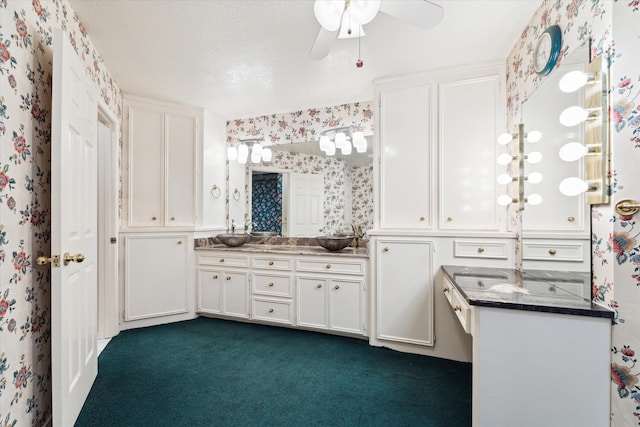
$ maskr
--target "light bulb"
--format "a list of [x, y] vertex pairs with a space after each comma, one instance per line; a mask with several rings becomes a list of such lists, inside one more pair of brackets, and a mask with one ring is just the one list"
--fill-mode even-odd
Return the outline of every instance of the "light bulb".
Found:
[[507, 206], [513, 202], [513, 200], [511, 196], [504, 194], [502, 195], [500, 195], [497, 199], [497, 203], [501, 206]]
[[537, 172], [533, 172], [526, 176], [527, 183], [528, 182], [532, 184], [537, 184], [541, 182], [543, 177], [541, 173]]
[[238, 151], [236, 147], [232, 146], [227, 148], [227, 159], [230, 160], [237, 160], [238, 156]]
[[350, 155], [352, 152], [352, 147], [351, 143], [347, 140], [345, 140], [345, 142], [341, 148], [340, 147], [342, 155]]
[[569, 177], [560, 182], [559, 187], [559, 191], [563, 194], [567, 196], [575, 196], [580, 194], [586, 192], [588, 188], [588, 184], [583, 180], [577, 177]]
[[241, 143], [238, 147], [238, 162], [242, 164], [246, 163], [248, 156], [248, 151], [249, 153], [248, 147], [245, 143]]
[[510, 155], [506, 153], [503, 153], [497, 157], [497, 163], [504, 166], [504, 165], [508, 165], [514, 158]]
[[584, 108], [577, 106], [567, 107], [560, 115], [559, 118], [561, 124], [568, 127], [577, 125], [583, 122], [588, 118], [589, 114]]
[[514, 181], [513, 180], [513, 179], [509, 174], [505, 173], [504, 174], [500, 174], [497, 178], [497, 182], [502, 185], [506, 185]]
[[367, 146], [365, 145], [360, 145], [356, 147], [355, 147], [357, 152], [360, 153], [365, 153], [367, 150]]
[[262, 160], [265, 162], [270, 162], [272, 159], [272, 151], [270, 148], [266, 147], [262, 149]]
[[336, 148], [342, 148], [345, 144], [347, 141], [346, 135], [344, 133], [340, 132], [338, 133], [336, 133], [334, 140], [335, 140], [335, 144]]
[[568, 162], [572, 162], [581, 159], [588, 152], [588, 148], [582, 144], [578, 142], [571, 142], [562, 146], [559, 151], [559, 157], [564, 161]]
[[353, 146], [357, 148], [359, 146], [364, 144], [365, 148], [367, 143], [363, 133], [363, 132], [354, 132], [352, 135], [352, 142]]
[[261, 152], [259, 155], [256, 155], [252, 153], [251, 156], [251, 162], [254, 163], [260, 163], [262, 158], [261, 156]]
[[502, 145], [506, 145], [510, 143], [513, 139], [513, 135], [508, 133], [503, 133], [499, 135], [497, 139], [498, 144]]
[[559, 83], [559, 87], [562, 92], [568, 93], [572, 93], [585, 86], [589, 79], [589, 75], [579, 70], [575, 70], [567, 73], [560, 79]]
[[539, 163], [542, 159], [542, 154], [539, 152], [530, 152], [526, 157], [527, 162], [531, 164], [535, 164]]
[[252, 147], [252, 148], [251, 152], [252, 156], [261, 157], [262, 151], [263, 148], [261, 144], [257, 143], [255, 143]]
[[351, 19], [360, 25], [364, 25], [372, 21], [378, 12], [379, 11], [381, 0], [351, 0], [349, 4], [349, 12], [351, 16]]
[[328, 144], [327, 149], [325, 152], [328, 156], [332, 156], [335, 155], [336, 151], [336, 147], [333, 141], [329, 141], [329, 146]]
[[535, 130], [527, 133], [526, 140], [531, 143], [535, 143], [541, 140], [543, 134], [539, 131]]
[[321, 151], [325, 151], [327, 150], [330, 143], [330, 138], [327, 136], [321, 136], [319, 140], [319, 147]]
[[316, 0], [314, 6], [314, 13], [317, 20], [323, 28], [332, 32], [336, 31], [340, 28], [341, 20], [345, 7], [345, 0], [333, 0], [329, 1], [325, 0]]
[[542, 203], [542, 197], [538, 194], [532, 194], [528, 196], [526, 201], [529, 205], [536, 206]]

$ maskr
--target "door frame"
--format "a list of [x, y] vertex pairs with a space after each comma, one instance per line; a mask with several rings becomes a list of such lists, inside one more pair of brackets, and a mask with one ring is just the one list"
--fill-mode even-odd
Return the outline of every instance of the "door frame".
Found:
[[[98, 105], [98, 119], [96, 123], [101, 122], [110, 130], [108, 140], [104, 142], [98, 134], [98, 184], [99, 188], [98, 207], [99, 224], [98, 257], [98, 316], [97, 327], [98, 339], [112, 338], [120, 332], [118, 313], [119, 294], [118, 277], [118, 252], [119, 184], [120, 125], [117, 117], [103, 100], [99, 98]], [[112, 242], [112, 238], [117, 239]]]

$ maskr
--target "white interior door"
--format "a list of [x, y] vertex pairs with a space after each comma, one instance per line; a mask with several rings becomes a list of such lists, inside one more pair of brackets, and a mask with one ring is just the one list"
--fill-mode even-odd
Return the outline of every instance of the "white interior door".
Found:
[[73, 426], [97, 374], [96, 334], [97, 308], [97, 124], [97, 99], [92, 85], [86, 76], [83, 65], [63, 32], [57, 29], [54, 33], [51, 172], [52, 178], [52, 223], [51, 248], [53, 256], [59, 256], [59, 265], [52, 264], [51, 302], [52, 324], [52, 376], [53, 426]]
[[322, 233], [324, 226], [324, 175], [317, 174], [289, 173], [289, 194], [288, 201], [289, 213], [288, 217], [290, 236], [316, 236]]

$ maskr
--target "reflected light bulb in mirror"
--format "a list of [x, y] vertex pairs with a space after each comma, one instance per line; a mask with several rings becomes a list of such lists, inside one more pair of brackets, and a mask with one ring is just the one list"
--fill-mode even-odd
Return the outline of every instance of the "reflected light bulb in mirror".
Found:
[[335, 155], [336, 151], [336, 147], [333, 141], [329, 141], [329, 144], [326, 151], [325, 151], [328, 156], [332, 156]]
[[243, 143], [238, 146], [238, 162], [242, 164], [246, 163], [248, 156], [248, 151], [249, 153], [248, 146]]
[[363, 132], [354, 132], [352, 135], [352, 143], [355, 148], [357, 148], [363, 145], [365, 146], [365, 152], [367, 143], [365, 138]]
[[340, 132], [335, 135], [335, 144], [336, 148], [342, 148], [345, 144], [347, 141], [346, 136], [345, 134]]
[[579, 70], [575, 70], [570, 72], [566, 74], [560, 79], [559, 83], [559, 87], [561, 91], [567, 93], [571, 93], [576, 91], [585, 86], [589, 79], [589, 75]]
[[497, 182], [502, 185], [506, 185], [514, 181], [514, 180], [509, 174], [505, 173], [501, 174], [497, 177]]
[[262, 149], [263, 149], [262, 145], [258, 143], [255, 143], [252, 147], [251, 153], [253, 158], [253, 156], [255, 156], [260, 157], [262, 153]]
[[263, 148], [262, 153], [262, 160], [265, 162], [270, 162], [272, 159], [272, 151], [270, 148], [266, 147], [267, 148]]
[[502, 145], [506, 145], [512, 141], [513, 139], [513, 135], [508, 133], [503, 133], [499, 135], [497, 139], [498, 144]]
[[238, 156], [238, 152], [237, 148], [232, 146], [227, 148], [227, 159], [230, 160], [237, 160]]
[[508, 165], [513, 159], [514, 161], [514, 157], [506, 153], [503, 153], [497, 157], [497, 163], [504, 166], [504, 165]]
[[321, 150], [326, 152], [331, 142], [329, 137], [327, 136], [321, 136], [319, 140], [319, 147]]
[[537, 172], [533, 172], [528, 175], [527, 175], [526, 179], [529, 183], [533, 184], [537, 184], [541, 182], [543, 177], [541, 173]]
[[539, 131], [535, 130], [527, 133], [526, 140], [531, 143], [535, 143], [541, 140], [543, 134]]
[[346, 139], [342, 147], [340, 148], [343, 155], [350, 155], [352, 151], [352, 147], [350, 142], [347, 140]]
[[568, 162], [572, 162], [581, 159], [588, 152], [588, 148], [582, 144], [577, 142], [571, 142], [562, 146], [559, 151], [559, 157], [564, 161]]
[[359, 153], [365, 153], [367, 151], [367, 147], [366, 140], [364, 145], [359, 145], [356, 147], [356, 151]]
[[531, 152], [526, 156], [527, 162], [531, 164], [535, 164], [539, 163], [542, 159], [542, 154], [539, 152]]
[[497, 199], [497, 203], [501, 206], [507, 206], [513, 202], [513, 198], [508, 195], [504, 194], [502, 195], [500, 195]]
[[528, 205], [536, 206], [542, 203], [542, 197], [538, 194], [532, 194], [528, 196], [526, 201]]
[[577, 106], [567, 107], [560, 115], [559, 118], [561, 124], [568, 127], [577, 125], [583, 122], [588, 118], [589, 114], [584, 108]]
[[587, 191], [588, 185], [585, 181], [577, 177], [570, 177], [561, 181], [559, 185], [559, 190], [563, 195], [570, 196], [576, 196]]

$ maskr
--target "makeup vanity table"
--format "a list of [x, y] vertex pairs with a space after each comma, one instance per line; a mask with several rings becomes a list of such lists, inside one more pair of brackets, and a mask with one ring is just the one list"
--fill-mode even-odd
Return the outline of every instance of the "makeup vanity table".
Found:
[[591, 282], [589, 273], [532, 270], [520, 273], [512, 269], [475, 267], [443, 266], [443, 283], [442, 290], [465, 331], [473, 336], [473, 426], [526, 426], [557, 425], [570, 426], [609, 425], [610, 344], [612, 311], [591, 302]]

